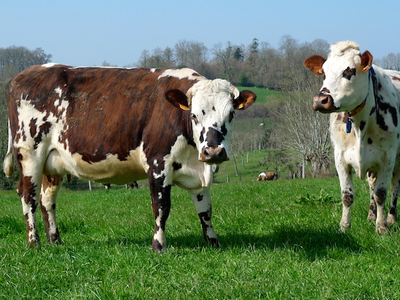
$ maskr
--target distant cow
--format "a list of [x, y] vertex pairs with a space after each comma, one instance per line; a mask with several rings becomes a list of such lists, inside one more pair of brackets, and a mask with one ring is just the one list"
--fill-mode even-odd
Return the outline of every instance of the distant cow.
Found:
[[9, 116], [9, 143], [4, 165], [5, 175], [12, 175], [13, 156], [15, 157], [20, 170], [18, 193], [21, 198], [26, 222], [28, 243], [32, 246], [40, 246], [36, 222], [36, 213], [40, 200], [48, 241], [53, 244], [60, 241], [55, 214], [56, 195], [63, 175], [70, 174], [102, 183], [122, 184], [148, 177], [150, 187], [155, 226], [152, 248], [157, 251], [166, 251], [165, 225], [171, 208], [170, 192], [173, 183], [191, 193], [201, 223], [205, 240], [218, 247], [219, 243], [212, 226], [210, 188], [213, 176], [211, 166], [228, 160], [228, 144], [234, 109], [244, 109], [255, 101], [256, 95], [249, 91], [240, 91], [224, 79], [208, 80], [189, 69], [174, 70], [105, 68], [79, 68], [53, 64], [29, 67], [11, 81], [8, 98]]
[[130, 189], [139, 188], [138, 183], [135, 181], [130, 181], [129, 183], [128, 181], [125, 185], [126, 189]]
[[261, 173], [260, 173], [257, 179], [257, 181], [267, 181], [274, 180], [278, 179], [278, 173], [272, 172], [263, 172]]
[[[352, 181], [352, 169], [363, 179], [367, 173], [371, 194], [370, 209], [368, 219], [372, 220], [376, 219], [376, 230], [381, 233], [387, 232], [387, 224], [393, 224], [397, 219], [397, 198], [399, 190], [400, 178], [399, 154], [400, 148], [400, 117], [399, 113], [400, 101], [400, 72], [383, 69], [372, 64], [373, 57], [368, 50], [361, 54], [357, 43], [346, 41], [331, 45], [331, 52], [327, 59], [320, 56], [313, 56], [305, 60], [304, 65], [316, 74], [324, 76], [323, 86], [319, 92], [313, 99], [313, 109], [323, 113], [331, 113], [330, 122], [330, 130], [335, 152], [335, 162], [340, 181], [343, 209], [340, 225], [342, 230], [350, 226], [350, 208], [354, 199], [354, 189]], [[384, 208], [388, 185], [391, 181], [392, 188], [392, 198], [387, 222], [384, 213]]]

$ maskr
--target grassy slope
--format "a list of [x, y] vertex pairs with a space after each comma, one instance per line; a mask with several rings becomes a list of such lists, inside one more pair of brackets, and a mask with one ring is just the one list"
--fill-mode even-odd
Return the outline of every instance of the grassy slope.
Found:
[[269, 101], [271, 99], [278, 96], [279, 94], [279, 92], [274, 91], [263, 88], [251, 87], [239, 87], [237, 88], [241, 91], [244, 90], [248, 90], [253, 91], [257, 96], [257, 100], [255, 100], [259, 103], [265, 103]]
[[242, 156], [237, 156], [237, 161], [239, 176], [236, 175], [233, 156], [231, 156], [229, 161], [225, 162], [219, 166], [219, 171], [215, 175], [215, 182], [219, 183], [234, 182], [242, 182], [255, 181], [261, 172], [270, 171], [278, 172], [281, 179], [290, 179], [290, 172], [287, 165], [278, 164], [271, 158], [276, 151], [272, 150], [262, 150], [260, 151], [253, 151], [247, 152]]
[[400, 246], [400, 233], [398, 225], [394, 226], [388, 235], [381, 236], [375, 233], [373, 224], [366, 221], [369, 195], [364, 181], [356, 180], [357, 197], [352, 214], [353, 228], [343, 235], [338, 230], [341, 208], [338, 198], [340, 193], [337, 178], [326, 179], [280, 180], [272, 182], [251, 182], [214, 185], [212, 190], [214, 209], [214, 225], [223, 247], [215, 249], [204, 246], [199, 221], [187, 192], [173, 188], [173, 206], [167, 226], [168, 253], [157, 255], [150, 250], [153, 224], [148, 189], [132, 190], [121, 189], [75, 192], [64, 190], [60, 192], [58, 205], [60, 230], [64, 242], [60, 245], [45, 245], [39, 250], [26, 249], [24, 222], [19, 201], [14, 192], [2, 192], [2, 212], [0, 216], [0, 299], [46, 298], [57, 299], [273, 299], [281, 298], [288, 299], [400, 299], [400, 283], [398, 258]]

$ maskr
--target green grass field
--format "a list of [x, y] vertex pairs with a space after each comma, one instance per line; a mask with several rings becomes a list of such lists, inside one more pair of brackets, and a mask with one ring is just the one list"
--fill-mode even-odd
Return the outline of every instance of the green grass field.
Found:
[[399, 225], [394, 225], [388, 234], [382, 236], [375, 233], [374, 225], [366, 220], [369, 202], [366, 182], [355, 180], [357, 194], [352, 215], [352, 227], [347, 233], [339, 233], [338, 228], [341, 212], [338, 178], [279, 180], [271, 182], [248, 182], [214, 185], [212, 189], [214, 226], [223, 247], [217, 249], [205, 246], [203, 242], [200, 223], [187, 193], [174, 187], [172, 209], [167, 225], [168, 253], [156, 254], [150, 249], [153, 230], [153, 220], [148, 189], [130, 190], [115, 188], [111, 190], [79, 191], [61, 190], [58, 199], [58, 211], [59, 227], [63, 241], [61, 245], [46, 245], [43, 225], [40, 221], [42, 249], [27, 249], [24, 222], [20, 203], [14, 191], [2, 191], [0, 221], [0, 299], [253, 299], [400, 299], [400, 266], [399, 262], [400, 240]]
[[253, 92], [257, 95], [257, 103], [265, 103], [279, 96], [280, 94], [280, 92], [269, 90], [265, 88], [249, 87], [244, 87], [238, 86], [238, 88], [240, 91], [245, 90], [249, 90]]

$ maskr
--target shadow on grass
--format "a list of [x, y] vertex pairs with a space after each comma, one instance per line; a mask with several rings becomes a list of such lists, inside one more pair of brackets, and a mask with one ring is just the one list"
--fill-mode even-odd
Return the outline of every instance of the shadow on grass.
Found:
[[[318, 228], [287, 226], [276, 226], [267, 230], [266, 234], [260, 233], [245, 233], [237, 232], [219, 234], [219, 239], [221, 243], [221, 250], [246, 251], [250, 250], [253, 251], [263, 250], [268, 251], [281, 251], [298, 255], [312, 261], [321, 257], [343, 258], [347, 254], [356, 253], [362, 251], [368, 251], [368, 249], [363, 247], [350, 233], [340, 233], [336, 228], [327, 226]], [[86, 242], [92, 245], [120, 245], [126, 247], [134, 246], [151, 248], [152, 236], [150, 231], [147, 237], [139, 237], [132, 233], [132, 235], [120, 235], [116, 234], [102, 236], [98, 239], [94, 239], [86, 237]], [[167, 241], [168, 247], [173, 247], [187, 250], [192, 249], [207, 248], [200, 231], [199, 234], [190, 234], [176, 235], [172, 236], [167, 233]], [[18, 222], [4, 222], [9, 226], [0, 226], [0, 229], [4, 229], [8, 232], [16, 232], [20, 233], [24, 228]], [[82, 236], [86, 236], [84, 226], [79, 226], [78, 237], [82, 242]], [[69, 230], [63, 227], [64, 231], [60, 233], [63, 240], [64, 233], [67, 237]], [[73, 233], [69, 233], [72, 234], [66, 239], [73, 239]], [[0, 230], [0, 238], [2, 235], [2, 230]]]
[[[244, 250], [248, 249], [257, 250], [281, 250], [299, 254], [309, 260], [313, 260], [323, 257], [343, 257], [343, 253], [355, 253], [366, 250], [357, 241], [351, 234], [343, 233], [331, 228], [320, 228], [316, 229], [306, 228], [298, 228], [287, 226], [285, 227], [275, 227], [267, 234], [263, 235], [234, 233], [230, 233], [223, 235], [219, 235], [219, 239], [222, 245], [222, 249], [233, 249]], [[185, 236], [168, 238], [168, 244], [177, 247], [204, 247], [204, 242], [200, 236], [190, 235]]]
[[[316, 229], [310, 228], [298, 228], [290, 226], [281, 226], [273, 228], [272, 233], [262, 236], [248, 236], [244, 235], [240, 236], [234, 234], [225, 236], [227, 241], [232, 241], [228, 247], [232, 247], [241, 246], [237, 243], [240, 242], [243, 244], [247, 243], [256, 248], [267, 248], [273, 250], [284, 250], [300, 254], [310, 260], [314, 260], [319, 257], [334, 256], [338, 253], [349, 252], [353, 253], [362, 250], [362, 247], [350, 234], [342, 233], [335, 229], [331, 228], [320, 228]], [[344, 254], [339, 254], [340, 258]]]

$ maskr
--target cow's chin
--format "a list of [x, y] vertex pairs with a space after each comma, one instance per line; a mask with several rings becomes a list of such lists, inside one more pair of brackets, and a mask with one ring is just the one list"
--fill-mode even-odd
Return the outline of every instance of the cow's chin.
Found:
[[206, 163], [210, 165], [223, 163], [225, 161], [229, 160], [227, 153], [225, 149], [226, 148], [216, 147], [204, 147], [201, 152], [199, 156], [199, 160]]
[[332, 110], [333, 109], [328, 110], [324, 109], [315, 109], [313, 110], [324, 114], [328, 114], [336, 112], [340, 112], [336, 109]]
[[202, 162], [203, 162], [209, 165], [219, 165], [226, 161], [229, 161], [229, 158], [225, 158], [224, 160], [207, 160], [205, 161], [201, 159], [198, 160]]

